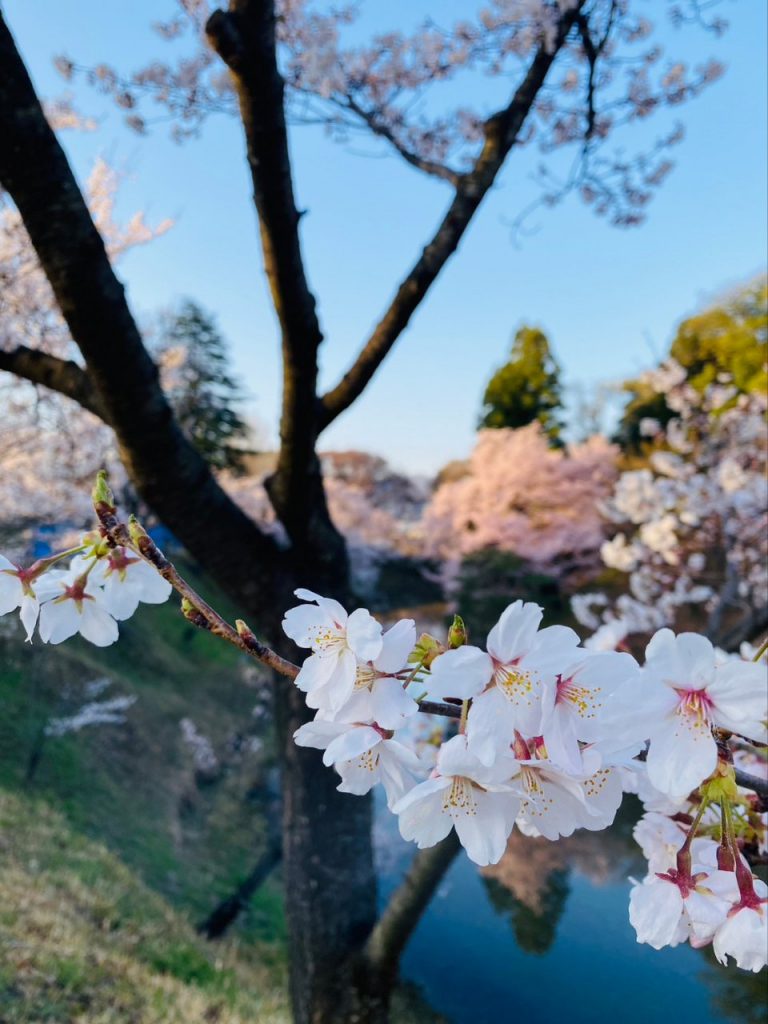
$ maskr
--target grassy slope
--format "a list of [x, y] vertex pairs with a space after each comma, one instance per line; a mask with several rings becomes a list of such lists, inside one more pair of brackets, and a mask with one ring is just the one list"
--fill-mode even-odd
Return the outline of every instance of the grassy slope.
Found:
[[[264, 841], [261, 803], [270, 778], [270, 731], [267, 724], [257, 726], [252, 711], [269, 690], [257, 674], [224, 643], [190, 626], [171, 605], [143, 609], [121, 628], [121, 640], [105, 651], [76, 640], [56, 648], [22, 644], [19, 632], [0, 644], [0, 786], [44, 798], [63, 812], [76, 829], [103, 841], [150, 885], [198, 918], [230, 892], [257, 860]], [[60, 738], [41, 739], [45, 723], [52, 717], [71, 714], [87, 700], [86, 684], [101, 677], [112, 681], [99, 699], [125, 695], [137, 697], [123, 726], [94, 726]], [[190, 749], [183, 741], [179, 721], [191, 717], [200, 732], [209, 737], [224, 767], [216, 779], [200, 779]], [[258, 935], [281, 940], [283, 933], [279, 888], [273, 881], [258, 895], [247, 924]], [[258, 730], [262, 733], [260, 750], [251, 749]]]
[[269, 950], [254, 944], [204, 943], [184, 919], [101, 845], [76, 834], [63, 816], [40, 801], [16, 796], [0, 790], [0, 1019], [5, 1024], [52, 1022], [87, 1024], [156, 1024], [191, 1024], [216, 1021], [222, 1024], [288, 1024], [283, 972]]

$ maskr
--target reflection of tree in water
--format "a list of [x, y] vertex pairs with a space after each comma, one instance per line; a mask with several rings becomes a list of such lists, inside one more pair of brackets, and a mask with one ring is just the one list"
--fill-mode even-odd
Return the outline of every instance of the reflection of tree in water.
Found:
[[726, 968], [716, 962], [711, 946], [700, 951], [707, 961], [707, 966], [701, 973], [700, 977], [711, 993], [711, 1007], [725, 1020], [732, 1021], [736, 1024], [764, 1024], [768, 1018], [766, 1011], [766, 976], [764, 970], [756, 974], [738, 969], [733, 966]]
[[491, 904], [499, 914], [508, 915], [518, 946], [526, 952], [540, 955], [546, 953], [555, 939], [558, 922], [564, 911], [569, 890], [569, 869], [559, 869], [549, 873], [537, 891], [535, 909], [515, 897], [510, 889], [494, 877], [483, 877]]
[[516, 830], [510, 836], [505, 854], [498, 864], [482, 869], [481, 873], [491, 901], [497, 912], [508, 915], [519, 946], [527, 952], [542, 954], [548, 950], [555, 938], [557, 925], [565, 907], [569, 889], [568, 878], [573, 868], [596, 885], [618, 881], [633, 873], [645, 873], [645, 864], [639, 849], [632, 836], [632, 829], [641, 812], [636, 800], [627, 797], [611, 829], [596, 833], [581, 830], [556, 842], [541, 838], [526, 837]]

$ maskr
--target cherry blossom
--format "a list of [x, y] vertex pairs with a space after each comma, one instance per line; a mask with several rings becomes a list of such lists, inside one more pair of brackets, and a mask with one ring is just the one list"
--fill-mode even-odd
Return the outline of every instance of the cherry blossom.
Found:
[[520, 794], [509, 781], [516, 767], [513, 758], [499, 759], [492, 769], [484, 765], [469, 751], [466, 737], [459, 734], [441, 746], [435, 770], [430, 778], [416, 786], [394, 805], [393, 810], [398, 816], [402, 838], [415, 841], [419, 849], [432, 846], [443, 838], [454, 828], [470, 859], [482, 866], [498, 862], [502, 856], [520, 806]]
[[359, 609], [349, 615], [337, 601], [323, 597], [305, 589], [299, 589], [294, 592], [300, 599], [315, 603], [301, 605], [287, 611], [283, 621], [283, 630], [298, 646], [312, 649], [313, 653], [303, 664], [296, 684], [307, 694], [309, 706], [317, 708], [325, 706], [338, 710], [352, 694], [356, 683], [358, 662], [371, 662], [381, 653], [383, 645], [382, 626], [364, 609]]
[[372, 716], [378, 725], [386, 729], [395, 729], [403, 725], [406, 720], [418, 712], [418, 706], [414, 698], [407, 693], [402, 680], [395, 675], [408, 667], [408, 658], [416, 644], [416, 630], [414, 620], [404, 619], [399, 621], [383, 634], [381, 652], [368, 663], [359, 662], [356, 669], [355, 690], [370, 690]]
[[612, 652], [594, 653], [579, 651], [576, 658], [559, 673], [554, 684], [548, 681], [547, 694], [544, 700], [541, 731], [549, 757], [563, 767], [578, 771], [581, 760], [579, 742], [593, 743], [603, 738], [605, 730], [601, 719], [612, 694], [621, 687], [631, 685], [639, 670], [636, 662], [629, 654]]
[[539, 423], [517, 429], [486, 429], [478, 432], [476, 445], [461, 477], [446, 480], [437, 489], [424, 515], [424, 536], [427, 555], [444, 559], [448, 581], [456, 574], [458, 560], [488, 547], [516, 554], [549, 575], [567, 579], [599, 567], [599, 550], [607, 529], [599, 510], [601, 502], [609, 497], [616, 475], [616, 449], [598, 436], [582, 444], [569, 446], [565, 451], [551, 448]]
[[720, 871], [699, 871], [688, 877], [682, 876], [675, 868], [666, 873], [650, 876], [642, 883], [634, 885], [630, 897], [630, 921], [637, 934], [637, 942], [650, 944], [656, 950], [688, 940], [695, 945], [702, 945], [711, 940], [718, 928], [724, 922], [731, 905], [739, 895], [734, 872]]
[[755, 892], [753, 899], [732, 909], [724, 922], [715, 933], [713, 945], [715, 956], [721, 964], [727, 965], [729, 956], [735, 960], [738, 967], [757, 973], [768, 963], [768, 886], [756, 878], [753, 882]]
[[39, 636], [45, 643], [58, 644], [78, 633], [95, 645], [102, 647], [112, 645], [118, 638], [118, 624], [104, 606], [103, 592], [96, 582], [86, 576], [69, 572], [61, 576], [56, 582], [57, 595], [49, 597], [40, 609]]
[[333, 765], [341, 777], [339, 791], [360, 795], [367, 793], [377, 782], [383, 785], [390, 809], [413, 783], [412, 773], [418, 773], [422, 767], [417, 756], [407, 747], [393, 739], [393, 731], [382, 728], [372, 717], [373, 709], [372, 695], [367, 691], [359, 691], [349, 700], [340, 714], [332, 720], [321, 717], [323, 713], [319, 712], [315, 720], [300, 727], [294, 734], [296, 744], [324, 750], [323, 763], [327, 766]]
[[46, 573], [37, 575], [34, 570], [26, 570], [13, 563], [4, 556], [0, 554], [0, 617], [19, 608], [21, 621], [26, 633], [26, 640], [30, 642], [37, 622], [41, 603], [57, 591], [57, 580], [63, 573], [52, 569]]
[[509, 745], [517, 729], [527, 737], [541, 734], [542, 702], [545, 686], [554, 686], [559, 670], [570, 660], [579, 640], [577, 633], [565, 626], [552, 626], [539, 630], [543, 612], [538, 605], [516, 601], [506, 609], [488, 635], [487, 673], [485, 679], [488, 687], [474, 699], [469, 712], [467, 727], [469, 748], [484, 764], [491, 765], [499, 752]]
[[[759, 632], [768, 602], [768, 450], [764, 426], [768, 402], [764, 391], [738, 395], [727, 373], [700, 391], [687, 382], [685, 369], [671, 359], [640, 377], [640, 384], [659, 395], [673, 414], [669, 422], [654, 433], [646, 467], [622, 472], [610, 497], [601, 504], [608, 523], [613, 523], [614, 535], [600, 548], [604, 564], [626, 574], [627, 592], [610, 601], [605, 594], [581, 595], [573, 603], [574, 614], [585, 627], [594, 631], [603, 623], [616, 629], [617, 644], [633, 634], [649, 634], [665, 626], [675, 626], [692, 612], [706, 620], [703, 632], [730, 648]], [[605, 631], [600, 641], [611, 639]]]
[[577, 827], [593, 831], [602, 830], [612, 823], [623, 796], [621, 777], [618, 771], [611, 767], [599, 767], [600, 758], [587, 750], [582, 757], [581, 763], [575, 771], [565, 771], [547, 757], [543, 742], [534, 740], [526, 742], [519, 736], [514, 747], [520, 759], [520, 772], [515, 781], [519, 783], [523, 798], [517, 824], [526, 835], [541, 835], [550, 840], [571, 835]]
[[[623, 690], [618, 696], [614, 722], [626, 711], [624, 733], [626, 740], [637, 738], [638, 731], [645, 732], [650, 740], [647, 762], [649, 779], [658, 790], [673, 797], [686, 795], [714, 771], [717, 760], [717, 748], [712, 732], [713, 726], [743, 734], [765, 743], [767, 706], [765, 666], [732, 660], [718, 664], [712, 644], [699, 634], [684, 633], [676, 637], [670, 629], [663, 629], [656, 633], [648, 646], [641, 686]], [[635, 710], [634, 718], [629, 717], [633, 705]]]
[[139, 557], [121, 547], [112, 550], [98, 562], [94, 570], [94, 576], [103, 588], [101, 602], [112, 617], [119, 621], [131, 618], [140, 603], [158, 604], [166, 602], [172, 591], [172, 587], [160, 574]]

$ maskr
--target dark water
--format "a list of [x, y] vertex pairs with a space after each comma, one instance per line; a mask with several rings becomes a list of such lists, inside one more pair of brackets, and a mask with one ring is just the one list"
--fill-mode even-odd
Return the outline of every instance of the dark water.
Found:
[[[756, 1024], [766, 1020], [765, 974], [758, 977], [718, 966], [709, 953], [683, 946], [658, 952], [637, 943], [628, 919], [629, 873], [642, 869], [631, 840], [631, 821], [625, 821], [606, 833], [576, 835], [559, 853], [543, 846], [547, 841], [518, 838], [502, 863], [503, 879], [484, 877], [462, 852], [454, 861], [407, 947], [403, 963], [403, 977], [418, 985], [427, 1003], [453, 1024], [505, 1024], [509, 1022], [587, 1024], [612, 1020], [624, 1024], [720, 1024], [727, 1021]], [[379, 835], [383, 866], [383, 900], [400, 878], [412, 854], [396, 837], [396, 824], [380, 814]]]

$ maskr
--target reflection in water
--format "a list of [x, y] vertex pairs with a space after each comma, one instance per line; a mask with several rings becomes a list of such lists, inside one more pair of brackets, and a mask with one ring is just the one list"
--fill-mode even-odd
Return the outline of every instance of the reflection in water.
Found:
[[716, 961], [712, 949], [708, 949], [700, 951], [707, 961], [707, 966], [699, 975], [703, 983], [710, 989], [712, 1006], [721, 1014], [723, 1020], [731, 1021], [735, 1024], [765, 1024], [768, 1019], [768, 983], [765, 970], [756, 974], [732, 970], [725, 971]]
[[[462, 854], [455, 861], [408, 945], [403, 962], [403, 976], [420, 987], [428, 1004], [453, 1024], [498, 1024], [529, 1017], [545, 1024], [565, 1019], [570, 1024], [590, 1024], [610, 1020], [628, 1024], [678, 1024], [682, 1020], [696, 1020], [697, 1024], [765, 1024], [765, 974], [756, 976], [720, 967], [709, 951], [683, 946], [658, 952], [637, 943], [628, 919], [629, 875], [643, 873], [645, 862], [630, 832], [640, 812], [640, 804], [628, 799], [614, 827], [601, 833], [580, 832], [554, 843], [513, 833], [502, 862], [479, 872]], [[377, 817], [379, 864], [382, 875], [382, 900], [398, 882], [413, 853], [397, 837], [396, 824], [385, 811]]]
[[557, 869], [546, 874], [536, 888], [536, 897], [534, 906], [513, 895], [513, 890], [493, 877], [485, 876], [484, 883], [492, 905], [499, 915], [507, 915], [518, 945], [524, 952], [541, 955], [547, 952], [555, 939], [558, 924], [564, 910], [569, 890], [569, 869]]

